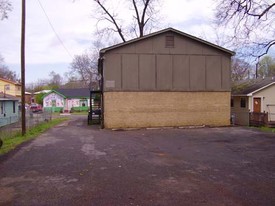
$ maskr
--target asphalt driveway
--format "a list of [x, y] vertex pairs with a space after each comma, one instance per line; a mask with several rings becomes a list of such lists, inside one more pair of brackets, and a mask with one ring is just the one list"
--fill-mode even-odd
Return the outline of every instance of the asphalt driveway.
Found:
[[263, 133], [253, 129], [237, 128], [172, 129], [152, 130], [117, 131], [103, 130], [86, 126], [86, 117], [74, 117], [71, 120], [50, 130], [31, 142], [7, 156], [0, 157], [0, 205], [108, 205], [112, 206], [145, 205], [207, 205], [215, 206], [225, 205], [270, 206], [275, 204], [275, 135], [270, 133]]

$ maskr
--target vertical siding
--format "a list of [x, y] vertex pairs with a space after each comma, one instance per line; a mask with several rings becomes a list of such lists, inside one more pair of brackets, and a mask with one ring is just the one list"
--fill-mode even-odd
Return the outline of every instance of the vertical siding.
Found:
[[104, 68], [103, 70], [105, 79], [105, 83], [104, 85], [106, 89], [106, 86], [111, 85], [107, 88], [110, 90], [118, 90], [122, 89], [122, 87], [121, 80], [122, 82], [121, 76], [122, 70], [121, 55], [117, 54], [113, 54], [111, 55], [107, 55], [104, 61]]
[[122, 85], [124, 89], [129, 90], [137, 90], [139, 87], [139, 74], [138, 70], [139, 64], [138, 56], [137, 55], [129, 54], [124, 54], [126, 55], [122, 55]]
[[160, 90], [168, 90], [172, 89], [172, 56], [170, 55], [157, 55], [157, 89]]
[[142, 55], [142, 53], [139, 57], [139, 77], [143, 77], [141, 78], [139, 78], [139, 83], [140, 87], [138, 87], [142, 90], [155, 90], [156, 88], [156, 66], [155, 55]]
[[197, 91], [195, 90], [201, 91], [205, 89], [205, 69], [205, 57], [203, 56], [191, 56], [190, 59], [190, 89], [193, 90]]
[[173, 57], [173, 88], [176, 90], [184, 90], [188, 91], [190, 88], [190, 70], [189, 63], [190, 60], [189, 56], [175, 55]]
[[207, 90], [223, 89], [222, 88], [222, 79], [221, 62], [221, 57], [217, 56], [210, 56], [206, 58], [206, 72], [207, 70], [206, 77], [206, 86]]
[[[163, 34], [145, 40], [127, 45], [107, 52], [104, 56], [103, 70], [104, 72], [104, 90], [107, 91], [230, 91], [231, 87], [230, 82], [230, 63], [231, 59], [230, 55], [197, 41], [179, 35], [175, 35], [175, 48], [165, 48], [165, 36], [168, 34]], [[167, 33], [170, 35], [174, 33]]]

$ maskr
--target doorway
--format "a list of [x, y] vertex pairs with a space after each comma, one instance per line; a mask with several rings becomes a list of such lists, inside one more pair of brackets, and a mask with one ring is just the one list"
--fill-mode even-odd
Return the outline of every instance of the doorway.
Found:
[[253, 112], [260, 113], [261, 111], [261, 98], [253, 98]]

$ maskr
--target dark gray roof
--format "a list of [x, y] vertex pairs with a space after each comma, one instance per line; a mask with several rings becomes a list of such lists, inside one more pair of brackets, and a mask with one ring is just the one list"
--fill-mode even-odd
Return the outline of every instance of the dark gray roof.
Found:
[[77, 88], [73, 89], [59, 89], [53, 90], [63, 95], [68, 98], [77, 98], [75, 97], [79, 98], [88, 97], [90, 96], [90, 89], [88, 88]]
[[268, 77], [266, 78], [262, 78], [247, 80], [242, 81], [234, 83], [232, 87], [232, 94], [235, 95], [246, 95], [254, 92], [264, 87], [274, 83], [275, 85], [275, 78], [273, 77]]
[[142, 37], [137, 38], [130, 40], [129, 41], [114, 45], [100, 50], [100, 53], [104, 53], [107, 51], [121, 47], [132, 43], [136, 42], [158, 35], [168, 32], [173, 32], [185, 37], [192, 39], [205, 44], [227, 53], [231, 55], [235, 55], [235, 52], [232, 51], [214, 44], [199, 38], [183, 32], [175, 29], [173, 28], [168, 28], [163, 30], [162, 30], [146, 35]]

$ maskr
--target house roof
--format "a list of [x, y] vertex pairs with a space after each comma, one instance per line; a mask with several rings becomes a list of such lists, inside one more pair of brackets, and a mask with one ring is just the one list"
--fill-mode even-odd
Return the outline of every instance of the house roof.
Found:
[[17, 82], [16, 82], [6, 79], [0, 77], [0, 80], [4, 81], [8, 83], [16, 85], [21, 86], [21, 84]]
[[55, 91], [60, 94], [68, 98], [72, 98], [77, 97], [79, 98], [84, 97], [89, 97], [90, 95], [90, 89], [88, 88], [77, 88], [73, 89], [57, 89], [52, 91]]
[[44, 94], [51, 92], [53, 90], [42, 90], [40, 91], [34, 92], [34, 95], [41, 94], [42, 93], [46, 93]]
[[248, 80], [240, 81], [236, 83], [233, 84], [232, 89], [232, 94], [235, 96], [249, 96], [253, 94], [274, 84], [275, 84], [275, 78], [273, 77], [268, 77], [266, 78], [261, 78]]
[[14, 96], [2, 93], [0, 93], [0, 100], [3, 101], [18, 101], [21, 99]]
[[175, 29], [173, 28], [168, 28], [163, 30], [162, 30], [146, 35], [142, 37], [136, 38], [125, 42], [108, 47], [100, 50], [101, 55], [102, 54], [110, 50], [112, 50], [130, 44], [146, 39], [162, 34], [168, 32], [173, 32], [182, 36], [189, 38], [207, 45], [222, 51], [227, 53], [231, 55], [235, 55], [235, 52], [232, 51], [214, 44], [199, 38], [183, 32]]

